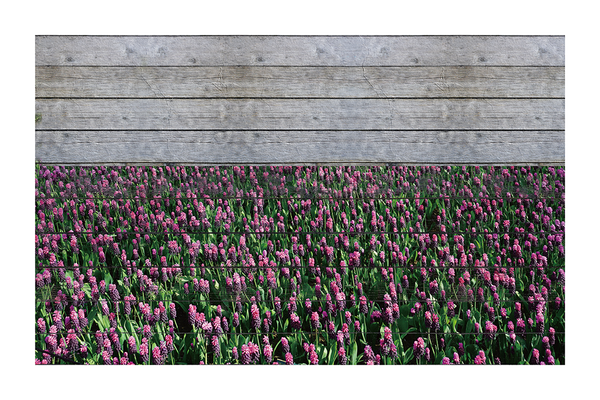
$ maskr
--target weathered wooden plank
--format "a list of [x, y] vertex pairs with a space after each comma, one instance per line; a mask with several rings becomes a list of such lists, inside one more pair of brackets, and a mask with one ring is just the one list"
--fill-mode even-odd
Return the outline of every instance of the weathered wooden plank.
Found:
[[387, 163], [447, 165], [451, 164], [510, 165], [563, 164], [565, 160], [565, 132], [555, 131], [314, 131], [182, 131], [109, 131], [36, 131], [36, 161], [46, 164], [79, 164], [86, 165], [109, 164], [134, 164], [145, 165], [170, 163], [199, 165], [266, 164], [352, 164]]
[[484, 97], [521, 98], [525, 97], [564, 98], [564, 67], [481, 67], [477, 66], [439, 67], [224, 67], [55, 67], [37, 66], [36, 71], [36, 97], [52, 97], [75, 98], [81, 97], [128, 98], [144, 97], [149, 98], [173, 97], [186, 98], [205, 98], [209, 97], [228, 98], [276, 97], [281, 98], [346, 98], [350, 97], [373, 98], [381, 97], [394, 98], [424, 97], [429, 98], [452, 97]]
[[164, 37], [148, 36], [36, 36], [36, 65], [46, 65], [179, 66], [275, 65], [286, 66], [409, 66], [466, 65], [565, 66], [564, 36], [365, 36], [186, 36]]
[[111, 129], [116, 130], [149, 129], [154, 130], [298, 130], [380, 130], [385, 129], [424, 130], [472, 129], [493, 130], [533, 130], [564, 129], [564, 100], [559, 99], [230, 99], [51, 99], [37, 99], [35, 112], [43, 117], [36, 125], [37, 130]]

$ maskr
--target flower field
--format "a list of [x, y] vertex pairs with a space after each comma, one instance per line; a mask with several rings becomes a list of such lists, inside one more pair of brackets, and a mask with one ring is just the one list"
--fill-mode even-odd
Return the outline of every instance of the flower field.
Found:
[[565, 167], [350, 167], [346, 166], [192, 167], [66, 167], [37, 165], [35, 179], [36, 197], [35, 224], [36, 364], [345, 364], [565, 364]]

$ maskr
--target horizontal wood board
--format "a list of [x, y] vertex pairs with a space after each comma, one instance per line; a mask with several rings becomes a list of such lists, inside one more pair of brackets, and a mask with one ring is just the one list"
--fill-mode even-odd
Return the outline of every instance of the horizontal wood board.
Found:
[[132, 36], [36, 36], [36, 65], [89, 66], [181, 66], [185, 65], [200, 66], [372, 66], [456, 65], [564, 66], [564, 37], [560, 36], [330, 36], [154, 36], [147, 37]]
[[37, 112], [45, 116], [38, 125], [39, 129], [152, 130], [172, 129], [209, 130], [219, 129], [230, 130], [418, 130], [466, 129], [515, 130], [564, 129], [564, 112], [557, 112], [564, 108], [564, 100], [552, 99], [535, 100], [493, 99], [253, 99], [64, 99], [58, 100], [40, 99], [37, 103]]
[[446, 98], [450, 97], [507, 98], [564, 98], [564, 67], [492, 67], [470, 66], [430, 67], [263, 67], [235, 66], [190, 68], [174, 67], [89, 67], [67, 68], [55, 66], [37, 66], [36, 71], [36, 97], [41, 98], [55, 97], [69, 98], [254, 98], [259, 94], [261, 98]]
[[[427, 164], [448, 165], [469, 162], [475, 164], [498, 164], [518, 153], [521, 161], [539, 164], [560, 164], [564, 156], [563, 132], [557, 131], [531, 131], [524, 135], [509, 131], [287, 131], [141, 131], [40, 131], [36, 143], [36, 153], [48, 163], [97, 165], [106, 164], [108, 159], [115, 164], [152, 165], [169, 163], [194, 165], [267, 164], [290, 164], [299, 165], [304, 163], [353, 164], [387, 163], [401, 156], [404, 164], [422, 165]], [[77, 162], [68, 162], [53, 149], [60, 148]], [[340, 147], [345, 149], [345, 154], [339, 151]]]
[[564, 36], [193, 36], [37, 36], [36, 41], [36, 162], [52, 164], [235, 164], [355, 164], [392, 163], [401, 164], [564, 164]]

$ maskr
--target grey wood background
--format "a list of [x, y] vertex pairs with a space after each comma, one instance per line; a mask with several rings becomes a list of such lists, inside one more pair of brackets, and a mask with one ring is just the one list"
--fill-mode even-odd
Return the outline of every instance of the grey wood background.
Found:
[[36, 116], [36, 163], [69, 165], [128, 164], [143, 165], [172, 163], [194, 165], [259, 164], [398, 164], [441, 165], [462, 164], [559, 165], [565, 163], [564, 36], [402, 36], [394, 37], [310, 36], [36, 36]]

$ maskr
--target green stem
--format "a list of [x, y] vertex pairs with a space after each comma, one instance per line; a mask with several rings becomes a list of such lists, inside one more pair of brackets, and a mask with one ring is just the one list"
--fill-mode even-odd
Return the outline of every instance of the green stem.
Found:
[[203, 337], [202, 341], [204, 349], [204, 353], [205, 359], [204, 361], [205, 365], [208, 365], [208, 346], [205, 339]]
[[[427, 335], [428, 344], [429, 344], [433, 351], [432, 341], [431, 340], [430, 330]], [[435, 359], [435, 351], [432, 355], [432, 358]]]

